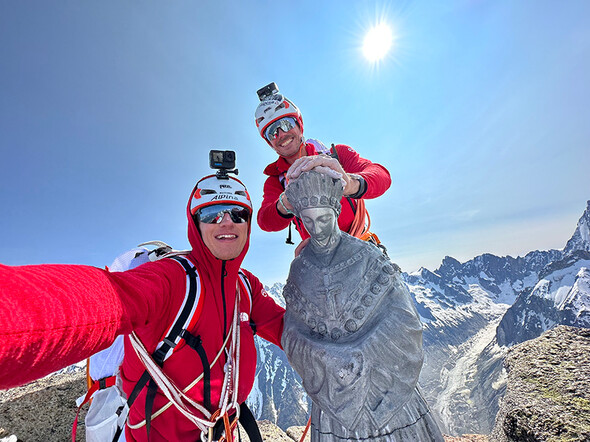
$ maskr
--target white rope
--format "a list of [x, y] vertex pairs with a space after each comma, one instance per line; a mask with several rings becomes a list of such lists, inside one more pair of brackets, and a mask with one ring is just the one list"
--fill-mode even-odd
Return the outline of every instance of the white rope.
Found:
[[[200, 404], [185, 394], [203, 378], [203, 373], [183, 390], [179, 389], [154, 361], [134, 332], [130, 336], [130, 341], [137, 355], [169, 402], [159, 409], [152, 416], [152, 420], [173, 405], [186, 417], [198, 427], [204, 434], [216, 424], [217, 420], [221, 418], [233, 407], [238, 419], [240, 410], [238, 400], [239, 365], [240, 351], [240, 332], [239, 319], [240, 291], [238, 282], [236, 285], [236, 300], [234, 308], [234, 315], [230, 331], [220, 350], [209, 367], [214, 366], [225, 349], [228, 342], [231, 338], [228, 361], [226, 365], [219, 405], [219, 415], [211, 422], [211, 413]], [[185, 403], [185, 401], [203, 414], [208, 419], [203, 419], [192, 412]], [[131, 429], [139, 429], [147, 423], [145, 419], [139, 423], [134, 425], [127, 423]], [[232, 364], [235, 359], [235, 368]]]
[[[227, 337], [223, 345], [218, 353], [210, 365], [211, 369], [217, 362], [223, 353], [226, 346], [229, 341], [231, 334], [227, 336]], [[174, 404], [170, 400], [167, 403], [152, 414], [152, 420], [161, 414]], [[185, 394], [195, 386], [203, 379], [204, 373], [201, 373], [197, 378], [186, 387], [182, 390]], [[146, 425], [146, 419], [136, 424], [132, 424], [128, 422], [128, 426], [132, 429], [138, 429]]]
[[238, 305], [239, 301], [239, 288], [237, 288], [236, 304], [234, 308], [234, 317], [232, 323], [233, 332], [232, 335], [232, 341], [230, 345], [228, 359], [223, 371], [225, 372], [219, 404], [220, 415], [223, 416], [228, 410], [231, 404], [233, 407], [235, 400], [233, 398], [237, 396], [237, 392], [232, 395], [237, 386], [236, 382], [235, 374], [238, 368], [237, 363], [237, 360], [235, 368], [233, 361], [237, 359], [237, 342], [240, 334]]
[[[183, 415], [197, 426], [202, 431], [206, 432], [209, 428], [214, 426], [215, 422], [207, 420], [211, 417], [211, 413], [198, 403], [189, 397], [177, 387], [173, 383], [170, 379], [153, 360], [135, 333], [130, 334], [130, 340], [135, 351], [149, 373], [163, 393], [168, 399]], [[203, 419], [192, 412], [184, 401], [188, 402], [192, 406], [201, 412], [207, 419]]]
[[[235, 366], [233, 384], [233, 394], [232, 399], [231, 406], [236, 412], [236, 418], [239, 418], [240, 412], [240, 407], [238, 401], [239, 371], [240, 373], [240, 359], [241, 351], [240, 353], [241, 341], [240, 314], [239, 315], [239, 308], [235, 315], [236, 319], [235, 326], [237, 330], [235, 340]], [[237, 303], [239, 306], [241, 299], [241, 292], [238, 281], [236, 283], [236, 287]]]

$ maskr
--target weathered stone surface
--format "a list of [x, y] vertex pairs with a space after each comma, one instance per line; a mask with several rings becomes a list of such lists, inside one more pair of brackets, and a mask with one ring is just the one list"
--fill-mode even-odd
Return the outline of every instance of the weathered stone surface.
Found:
[[[24, 386], [0, 392], [0, 439], [14, 435], [20, 440], [28, 442], [66, 441], [71, 439], [72, 424], [76, 413], [75, 399], [85, 393], [86, 387], [85, 373], [81, 372], [56, 375], [41, 379]], [[80, 414], [77, 433], [79, 442], [84, 440], [84, 425], [85, 409]]]
[[[263, 420], [258, 422], [259, 427], [263, 441], [284, 442], [293, 442], [293, 440], [281, 429], [277, 426], [271, 422], [267, 420]], [[242, 440], [249, 441], [249, 440], [245, 434], [245, 431], [241, 431]]]
[[286, 195], [311, 236], [309, 243], [293, 261], [283, 293], [286, 303], [282, 345], [291, 365], [302, 378], [303, 385], [312, 401], [311, 442], [335, 442], [344, 440], [399, 441], [442, 441], [443, 437], [417, 387], [418, 378], [423, 361], [422, 344], [422, 325], [410, 295], [400, 276], [400, 270], [378, 247], [340, 231], [338, 224], [342, 186], [340, 181], [311, 170], [290, 181], [286, 189]]
[[[465, 434], [461, 436], [452, 436], [444, 435], [445, 442], [488, 442], [489, 439], [487, 435], [473, 434]], [[305, 428], [304, 426], [295, 426], [287, 428], [286, 433], [290, 438], [297, 442], [300, 442]], [[303, 442], [310, 442], [311, 438], [310, 438], [309, 430]]]
[[[298, 442], [301, 441], [301, 438], [306, 427], [304, 426], [295, 426], [287, 428], [286, 433], [289, 437]], [[309, 431], [308, 431], [305, 438], [303, 442], [310, 442], [310, 439], [311, 440]]]
[[508, 373], [507, 389], [501, 403], [491, 440], [500, 442], [509, 441], [590, 441], [590, 329], [562, 326], [558, 326], [537, 338], [518, 345], [509, 350], [505, 362]]

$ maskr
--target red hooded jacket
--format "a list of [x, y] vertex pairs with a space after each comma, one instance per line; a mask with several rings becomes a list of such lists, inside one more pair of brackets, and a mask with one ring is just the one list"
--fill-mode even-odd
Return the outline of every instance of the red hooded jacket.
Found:
[[[281, 180], [291, 166], [282, 156], [279, 159], [265, 168], [264, 173], [269, 176], [265, 181], [262, 204], [257, 216], [257, 223], [263, 231], [279, 231], [287, 228], [292, 219], [303, 240], [310, 236], [300, 219], [291, 215], [285, 216], [280, 213], [276, 207], [280, 194], [285, 190]], [[345, 172], [361, 175], [367, 185], [367, 189], [361, 198], [370, 199], [381, 196], [391, 185], [390, 173], [382, 166], [361, 157], [355, 150], [348, 146], [339, 144], [335, 146], [340, 164]], [[340, 229], [345, 232], [349, 232], [355, 216], [354, 212], [347, 198], [343, 198], [341, 202], [342, 208], [338, 221]], [[306, 149], [307, 155], [319, 155], [312, 143], [306, 143]], [[356, 201], [351, 199], [352, 203], [356, 208]]]
[[[182, 267], [172, 259], [165, 259], [155, 262], [147, 263], [129, 271], [112, 273], [93, 267], [74, 265], [43, 265], [12, 267], [0, 265], [0, 294], [3, 298], [0, 313], [0, 388], [8, 388], [22, 384], [84, 359], [112, 344], [116, 336], [135, 331], [149, 352], [153, 352], [177, 313], [185, 295], [186, 275]], [[198, 321], [191, 333], [201, 337], [209, 362], [213, 360], [223, 344], [224, 300], [227, 328], [232, 321], [238, 271], [249, 246], [249, 239], [238, 259], [224, 261], [215, 258], [204, 244], [190, 213], [190, 200], [187, 215], [189, 220], [188, 235], [192, 248], [188, 258], [196, 265], [203, 288], [203, 307]], [[256, 355], [252, 330], [248, 323], [250, 314], [260, 336], [280, 346], [284, 311], [267, 295], [258, 279], [245, 270], [252, 289], [252, 310], [247, 294], [241, 294], [240, 309], [240, 366], [238, 401], [243, 403], [251, 389], [255, 378]], [[182, 441], [199, 439], [200, 430], [172, 406], [151, 421], [150, 441]], [[201, 361], [196, 351], [185, 345], [164, 362], [163, 371], [182, 389], [202, 373]], [[145, 369], [126, 340], [125, 357], [122, 367], [123, 386], [128, 395]], [[224, 362], [223, 357], [211, 369], [211, 403], [216, 407], [220, 396]], [[129, 424], [136, 424], [145, 418], [145, 387], [130, 409]], [[126, 429], [127, 441], [147, 440], [146, 430], [144, 426], [136, 430]], [[188, 391], [189, 396], [203, 403], [203, 381]], [[168, 402], [159, 389], [154, 402], [154, 413]]]

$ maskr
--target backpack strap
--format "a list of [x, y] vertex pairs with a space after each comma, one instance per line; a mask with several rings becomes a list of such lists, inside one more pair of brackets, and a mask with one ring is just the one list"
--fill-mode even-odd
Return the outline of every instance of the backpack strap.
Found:
[[329, 155], [333, 158], [335, 158], [340, 164], [339, 155], [333, 142], [329, 151]]
[[178, 255], [169, 257], [181, 264], [186, 273], [186, 291], [184, 300], [173, 323], [166, 333], [166, 337], [159, 343], [153, 356], [154, 360], [161, 366], [166, 359], [171, 356], [174, 350], [182, 338], [181, 334], [183, 330], [187, 330], [198, 321], [202, 308], [201, 297], [201, 292], [202, 288], [199, 280], [198, 273], [194, 265], [187, 258]]
[[252, 320], [251, 315], [253, 304], [252, 294], [252, 290], [251, 285], [247, 277], [244, 272], [240, 269], [238, 274], [242, 289], [247, 293], [249, 302], [249, 325], [252, 330], [254, 335], [256, 335], [257, 328], [255, 322]]
[[204, 405], [207, 410], [211, 412], [212, 411], [211, 400], [211, 381], [210, 370], [211, 368], [204, 348], [202, 344], [202, 340], [200, 336], [195, 336], [185, 329], [186, 330], [182, 330], [182, 336], [186, 343], [197, 352], [202, 364], [203, 370], [204, 394]]
[[257, 423], [253, 414], [245, 402], [240, 405], [240, 410], [239, 421], [246, 432], [251, 442], [263, 442], [263, 440]]
[[252, 295], [252, 290], [251, 285], [245, 273], [244, 273], [241, 268], [238, 273], [239, 279], [241, 283], [242, 289], [244, 289], [248, 296], [249, 304], [249, 311], [251, 312], [253, 304]]
[[[173, 324], [165, 334], [166, 336], [152, 356], [155, 362], [162, 366], [163, 362], [172, 354], [181, 340], [196, 351], [200, 358], [203, 368], [204, 396], [204, 406], [208, 411], [212, 411], [211, 396], [210, 366], [200, 336], [196, 336], [189, 332], [198, 320], [202, 309], [199, 302], [202, 298], [198, 272], [193, 264], [183, 256], [169, 256], [181, 264], [187, 273], [187, 290], [183, 304]], [[131, 393], [128, 400], [128, 407], [130, 407], [144, 387], [148, 385], [148, 393], [146, 399], [146, 416], [145, 423], [149, 441], [149, 436], [154, 398], [157, 391], [157, 385], [146, 370], [143, 374]], [[247, 293], [249, 304], [250, 315], [253, 305], [251, 284], [244, 272], [240, 270], [238, 282], [243, 293]], [[256, 432], [252, 432], [251, 441], [261, 440], [256, 438]], [[250, 317], [250, 325], [255, 333], [255, 326]], [[165, 357], [161, 363], [156, 360], [156, 353], [159, 358]], [[118, 438], [122, 430], [121, 427], [116, 436]], [[187, 326], [176, 327], [180, 323]], [[153, 399], [149, 392], [153, 390]], [[179, 330], [178, 336], [174, 330]], [[187, 315], [187, 311], [193, 312]]]
[[[186, 273], [186, 290], [184, 299], [174, 321], [165, 334], [165, 338], [159, 343], [152, 357], [157, 364], [162, 367], [165, 360], [171, 356], [179, 343], [184, 336], [183, 332], [196, 323], [200, 315], [202, 309], [201, 294], [202, 289], [197, 270], [190, 260], [180, 255], [169, 256], [179, 263], [184, 269]], [[149, 441], [149, 434], [150, 430], [153, 405], [157, 390], [157, 385], [146, 370], [132, 391], [127, 401], [127, 404], [130, 409], [142, 389], [147, 385], [147, 391], [145, 407], [146, 425], [147, 436]], [[209, 398], [204, 402], [209, 402], [210, 407], [210, 393]], [[203, 365], [208, 368], [208, 361]], [[202, 355], [198, 353], [202, 360]]]

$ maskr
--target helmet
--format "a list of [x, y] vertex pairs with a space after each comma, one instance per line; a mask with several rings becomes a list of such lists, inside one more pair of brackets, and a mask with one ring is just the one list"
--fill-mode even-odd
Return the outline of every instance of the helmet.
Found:
[[190, 208], [191, 215], [195, 215], [196, 211], [200, 208], [216, 204], [236, 204], [245, 207], [252, 213], [253, 208], [249, 194], [243, 183], [236, 178], [228, 176], [225, 178], [219, 178], [215, 175], [210, 175], [201, 179], [196, 185], [191, 197]]
[[300, 127], [301, 131], [303, 131], [303, 122], [300, 110], [289, 100], [279, 93], [276, 93], [263, 99], [258, 106], [255, 113], [256, 124], [261, 136], [270, 144], [264, 135], [266, 128], [272, 123], [284, 117], [290, 116], [295, 118]]

